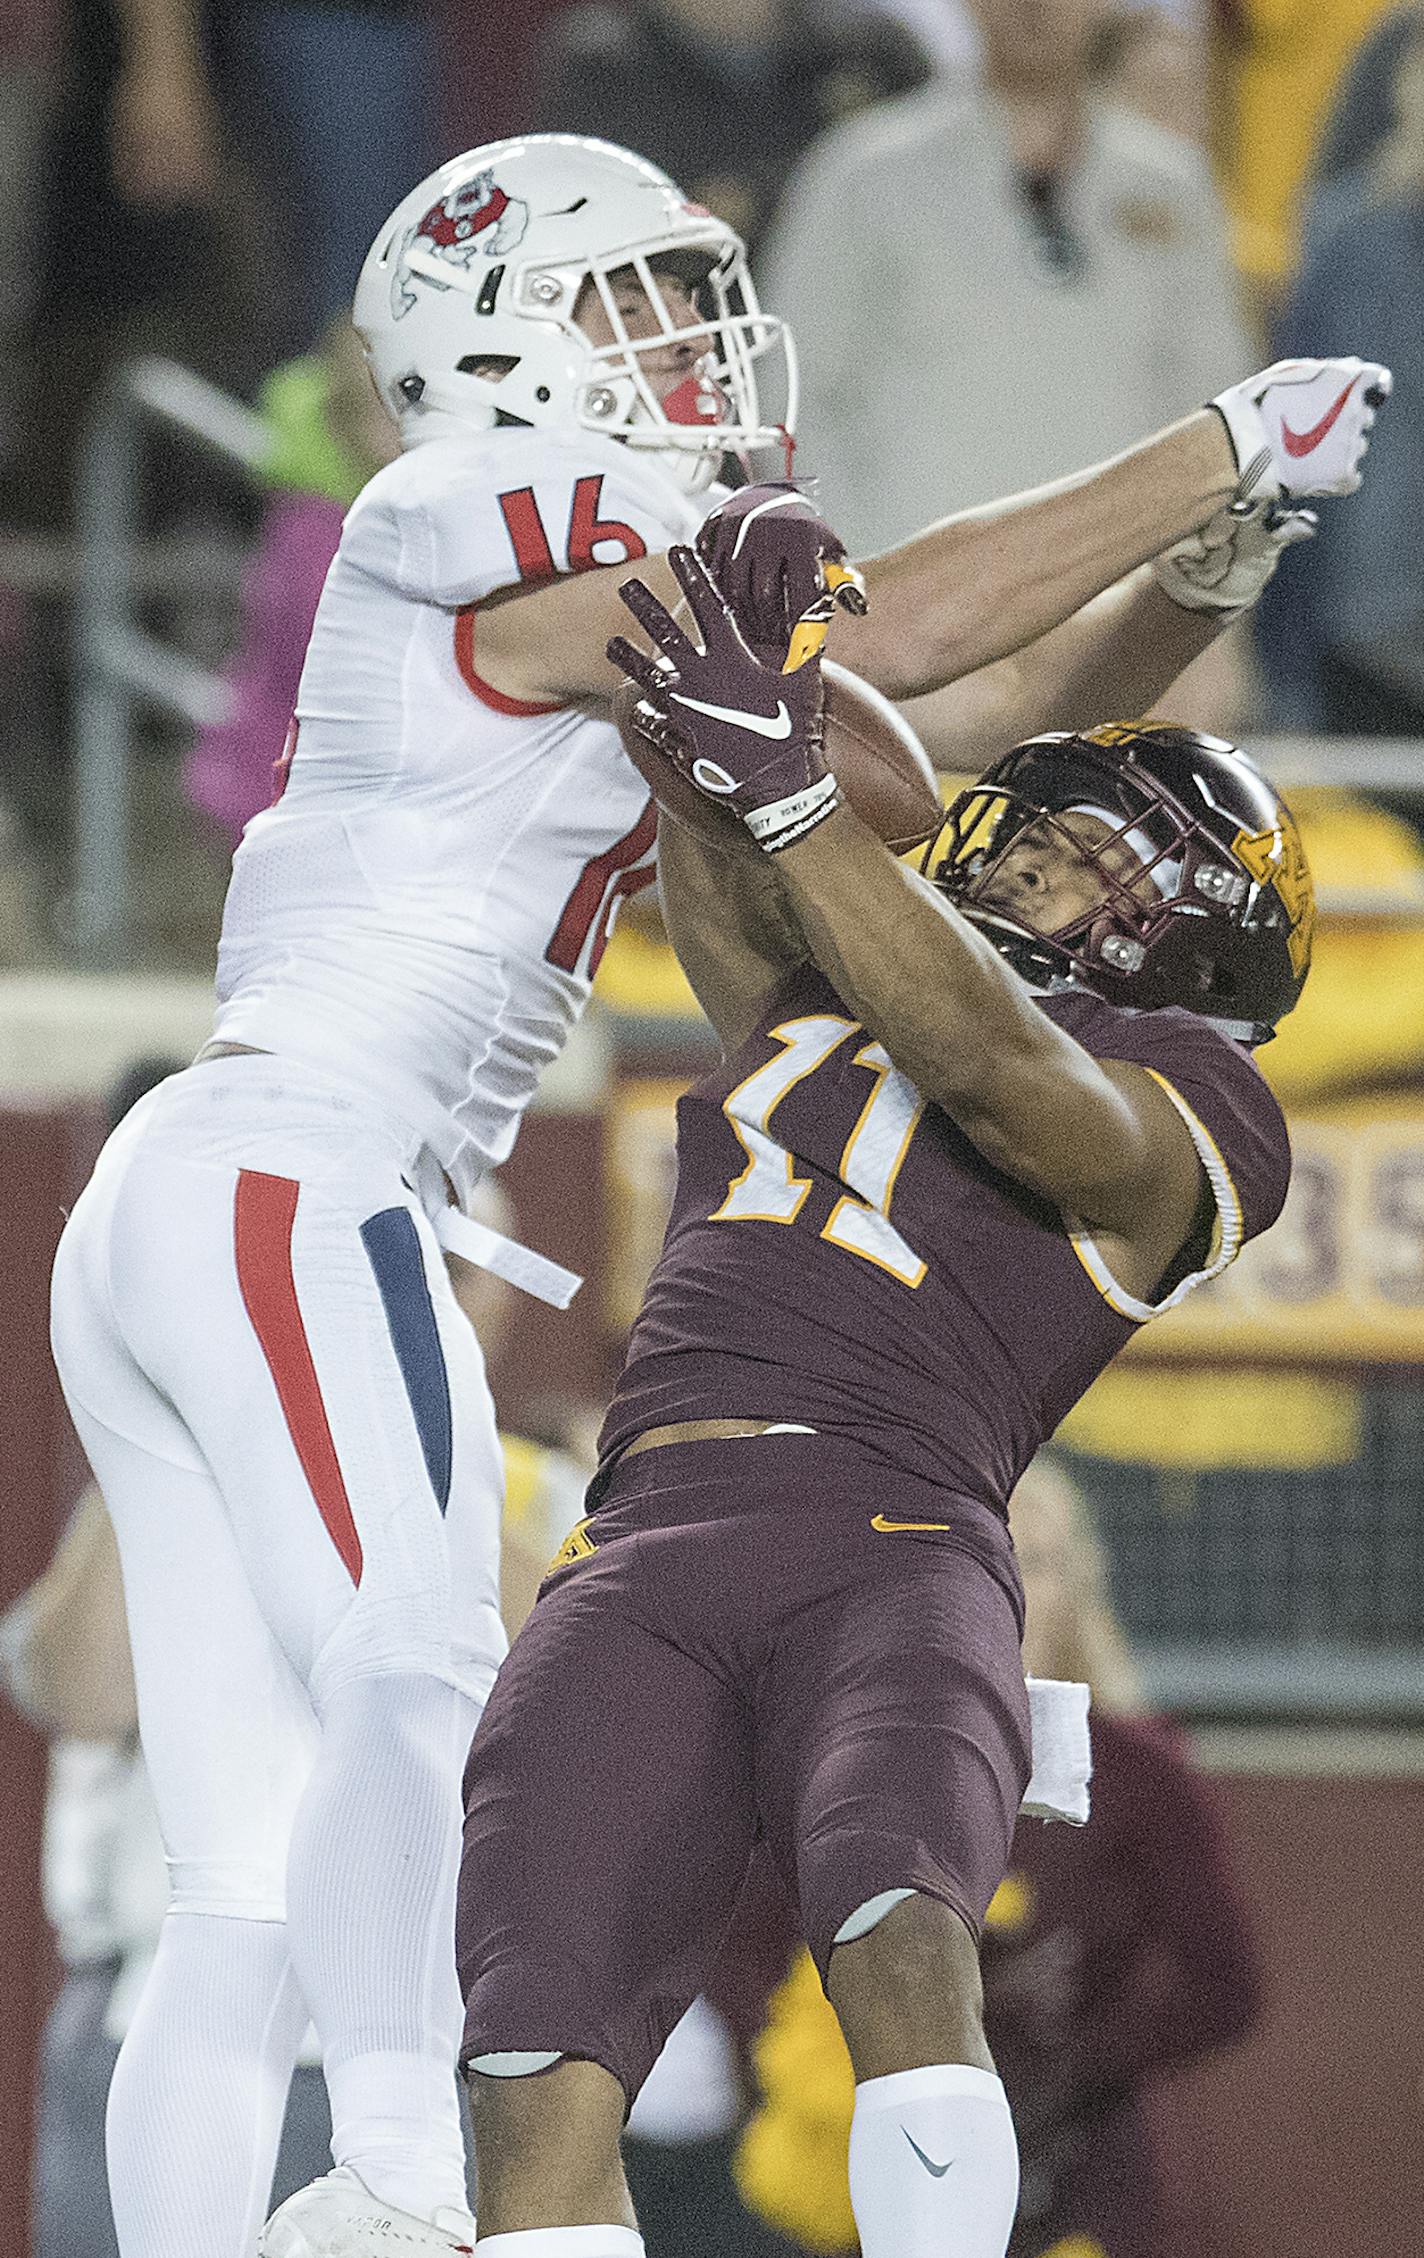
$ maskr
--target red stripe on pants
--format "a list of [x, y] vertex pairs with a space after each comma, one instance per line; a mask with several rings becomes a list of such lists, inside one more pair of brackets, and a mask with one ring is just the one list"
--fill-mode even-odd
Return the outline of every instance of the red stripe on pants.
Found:
[[291, 1438], [325, 1527], [354, 1583], [361, 1582], [362, 1551], [330, 1429], [298, 1302], [292, 1263], [292, 1234], [299, 1193], [297, 1181], [241, 1169], [234, 1202], [235, 1259], [242, 1298], [272, 1376]]

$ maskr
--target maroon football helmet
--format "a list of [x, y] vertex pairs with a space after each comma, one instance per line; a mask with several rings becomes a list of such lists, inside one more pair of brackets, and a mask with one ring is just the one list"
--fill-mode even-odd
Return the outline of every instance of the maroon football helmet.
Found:
[[1223, 741], [1182, 726], [1129, 723], [1035, 737], [1012, 750], [952, 802], [936, 850], [935, 882], [1030, 983], [1042, 989], [1081, 985], [1111, 1002], [1140, 1009], [1176, 1005], [1210, 1018], [1242, 1042], [1263, 1043], [1299, 997], [1309, 968], [1314, 911], [1310, 873], [1295, 820], [1279, 795], [1242, 753]]

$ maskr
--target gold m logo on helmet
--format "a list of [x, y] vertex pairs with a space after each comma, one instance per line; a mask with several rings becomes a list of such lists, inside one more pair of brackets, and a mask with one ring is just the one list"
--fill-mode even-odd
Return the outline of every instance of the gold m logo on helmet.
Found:
[[1291, 920], [1288, 949], [1293, 971], [1300, 976], [1309, 964], [1315, 916], [1313, 886], [1307, 859], [1295, 825], [1288, 821], [1253, 835], [1240, 831], [1233, 842], [1233, 853], [1259, 885], [1273, 885]]
[[1081, 734], [1084, 742], [1108, 748], [1131, 742], [1141, 734], [1143, 724], [1139, 721], [1102, 724]]

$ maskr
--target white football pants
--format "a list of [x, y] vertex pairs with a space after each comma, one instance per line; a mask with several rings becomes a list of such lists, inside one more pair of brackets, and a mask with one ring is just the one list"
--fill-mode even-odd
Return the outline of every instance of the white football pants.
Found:
[[291, 2062], [308, 2010], [318, 2030], [333, 2104], [334, 2152], [389, 2201], [419, 2212], [464, 2199], [454, 2068], [461, 2019], [452, 1936], [463, 1756], [505, 1645], [497, 1604], [501, 1460], [478, 1342], [452, 1296], [435, 1236], [407, 1183], [418, 1139], [309, 1069], [250, 1055], [191, 1067], [144, 1098], [110, 1140], [62, 1238], [54, 1274], [53, 1343], [64, 1391], [118, 1533], [142, 1731], [168, 1856], [172, 1896], [163, 1944], [113, 2084], [109, 2164], [122, 2258], [247, 2258], [263, 2211]]

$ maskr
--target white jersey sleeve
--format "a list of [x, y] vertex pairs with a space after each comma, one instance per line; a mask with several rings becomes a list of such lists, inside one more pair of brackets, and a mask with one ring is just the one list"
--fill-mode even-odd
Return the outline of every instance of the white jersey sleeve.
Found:
[[368, 569], [390, 579], [403, 596], [453, 609], [477, 603], [498, 590], [522, 583], [534, 585], [593, 567], [630, 563], [694, 536], [703, 513], [659, 474], [638, 463], [625, 447], [593, 437], [502, 430], [494, 434], [438, 440], [415, 450], [382, 472], [365, 491], [352, 512], [344, 544], [369, 553]]
[[382, 1095], [419, 1134], [461, 1199], [508, 1153], [540, 1070], [557, 1053], [582, 1006], [622, 900], [652, 881], [657, 813], [609, 718], [590, 707], [526, 703], [497, 692], [477, 673], [477, 607], [493, 591], [652, 554], [693, 535], [714, 494], [692, 503], [672, 481], [610, 439], [506, 429], [434, 436], [377, 475], [349, 513], [311, 631], [279, 801], [249, 825], [235, 860], [219, 953], [217, 1030], [224, 1038], [301, 1060]]

